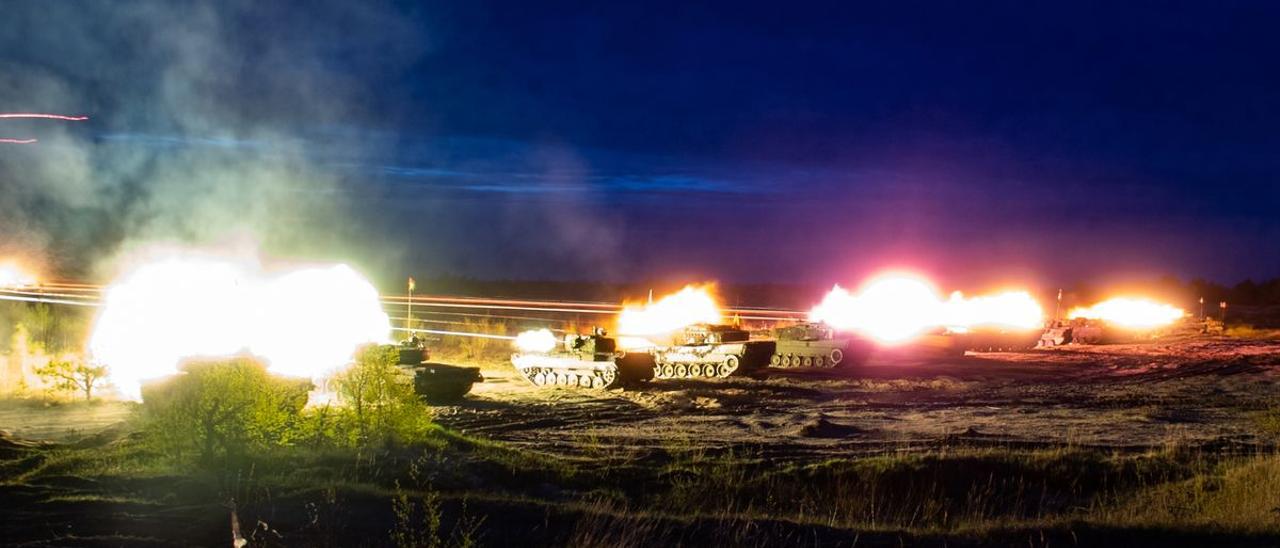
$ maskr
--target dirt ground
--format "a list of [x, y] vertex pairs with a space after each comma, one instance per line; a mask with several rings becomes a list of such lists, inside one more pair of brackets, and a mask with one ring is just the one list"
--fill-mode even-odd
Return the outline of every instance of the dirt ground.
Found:
[[[581, 470], [622, 470], [617, 485], [644, 491], [644, 480], [677, 478], [661, 472], [675, 454], [732, 452], [757, 462], [760, 470], [890, 453], [907, 454], [960, 446], [1027, 448], [1073, 446], [1137, 452], [1172, 446], [1205, 448], [1207, 453], [1244, 452], [1269, 444], [1255, 416], [1280, 404], [1280, 341], [1214, 339], [976, 354], [939, 361], [873, 356], [868, 363], [836, 371], [765, 370], [753, 376], [720, 380], [657, 381], [604, 392], [532, 387], [503, 363], [483, 364], [486, 382], [477, 385], [465, 404], [435, 408], [435, 421], [476, 438], [498, 441], [527, 455], [554, 455]], [[35, 482], [0, 482], [0, 492], [8, 502], [0, 516], [0, 538], [32, 546], [207, 545], [227, 539], [227, 488], [202, 484], [184, 476], [89, 478], [55, 474]], [[597, 512], [585, 502], [594, 485], [551, 485], [543, 475], [513, 476], [512, 472], [474, 459], [447, 461], [454, 475], [465, 479], [445, 503], [446, 523], [458, 523], [462, 514], [482, 517], [484, 545], [560, 545], [579, 531], [615, 530], [594, 521], [616, 510]], [[327, 538], [330, 545], [384, 545], [392, 525], [389, 499], [359, 487], [327, 499], [314, 489], [284, 490], [240, 511], [250, 524], [264, 520], [285, 533], [287, 541], [254, 545], [318, 545]], [[0, 452], [11, 453], [0, 467], [13, 473], [41, 463], [44, 440], [97, 447], [91, 438], [119, 439], [133, 403], [69, 404], [48, 407], [28, 402], [0, 403]], [[1137, 545], [1200, 545], [1212, 543], [1275, 545], [1271, 536], [1186, 537], [1186, 531], [1095, 530], [1083, 525], [1038, 532], [990, 530], [985, 537], [930, 537], [918, 543], [935, 545], [1090, 545], [1089, 535], [1112, 542], [1139, 534]], [[895, 532], [868, 533], [787, 520], [751, 521], [762, 545], [803, 538], [797, 545], [897, 545], [917, 543]], [[626, 528], [642, 537], [660, 533], [687, 545], [732, 544], [721, 533], [741, 529], [741, 523], [712, 514], [693, 521], [662, 518], [660, 530]], [[579, 545], [614, 545], [612, 539], [589, 537], [573, 542]], [[334, 516], [317, 519], [326, 507]]]
[[[484, 364], [485, 382], [477, 384], [463, 405], [435, 408], [437, 422], [464, 433], [564, 456], [591, 454], [603, 445], [617, 451], [660, 449], [677, 442], [684, 448], [749, 447], [768, 456], [799, 460], [927, 448], [948, 441], [1010, 445], [1063, 444], [1141, 449], [1176, 443], [1195, 445], [1249, 445], [1258, 441], [1252, 412], [1280, 404], [1280, 341], [1252, 341], [1223, 338], [1140, 344], [1081, 346], [1013, 352], [979, 353], [938, 361], [872, 356], [868, 362], [839, 370], [764, 370], [752, 376], [717, 380], [654, 381], [607, 391], [531, 386], [503, 363]], [[70, 404], [51, 407], [11, 403], [0, 406], [0, 428], [16, 438], [64, 441], [93, 434], [127, 419], [130, 404]]]
[[926, 448], [952, 441], [1018, 446], [1063, 444], [1142, 449], [1177, 443], [1196, 446], [1251, 445], [1258, 441], [1252, 413], [1280, 401], [1280, 342], [1221, 339], [1138, 344], [1083, 346], [1017, 352], [975, 353], [938, 362], [879, 357], [841, 371], [766, 370], [754, 376], [722, 380], [657, 381], [605, 392], [533, 387], [499, 364], [485, 367], [486, 382], [476, 386], [466, 405], [438, 409], [437, 421], [462, 432], [564, 456], [595, 455], [601, 447], [638, 452], [680, 444], [685, 447], [716, 449], [740, 447], [792, 462]]

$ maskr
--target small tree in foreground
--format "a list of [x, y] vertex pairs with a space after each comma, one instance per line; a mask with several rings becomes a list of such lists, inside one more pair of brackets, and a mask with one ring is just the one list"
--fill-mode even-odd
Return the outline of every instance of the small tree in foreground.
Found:
[[391, 345], [366, 345], [357, 351], [355, 361], [348, 369], [335, 376], [331, 384], [345, 406], [342, 410], [349, 431], [355, 435], [353, 441], [363, 444], [379, 438], [414, 442], [430, 425], [429, 410], [414, 391], [411, 376], [400, 369], [398, 348]]
[[104, 365], [93, 365], [81, 359], [52, 359], [46, 364], [34, 369], [35, 374], [58, 391], [83, 394], [86, 402], [92, 399], [94, 389], [100, 385], [106, 378], [109, 369]]

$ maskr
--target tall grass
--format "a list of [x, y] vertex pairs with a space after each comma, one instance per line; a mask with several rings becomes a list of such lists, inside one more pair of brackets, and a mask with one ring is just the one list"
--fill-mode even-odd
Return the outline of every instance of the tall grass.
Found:
[[1262, 454], [1229, 459], [1200, 474], [1178, 481], [1151, 486], [1097, 508], [1089, 516], [1090, 520], [1119, 527], [1209, 531], [1242, 534], [1280, 534], [1280, 454]]
[[[440, 358], [475, 363], [502, 362], [508, 360], [512, 350], [511, 341], [502, 339], [461, 335], [443, 335], [430, 349], [433, 355]], [[508, 324], [502, 321], [482, 319], [467, 319], [452, 328], [456, 331], [484, 335], [511, 336]]]

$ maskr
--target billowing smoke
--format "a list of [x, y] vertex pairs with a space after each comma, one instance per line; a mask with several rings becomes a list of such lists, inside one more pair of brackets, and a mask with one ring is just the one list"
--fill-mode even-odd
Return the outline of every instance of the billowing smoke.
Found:
[[266, 252], [332, 257], [342, 255], [361, 238], [360, 227], [345, 216], [344, 183], [330, 166], [361, 152], [359, 140], [329, 139], [319, 147], [311, 137], [339, 133], [345, 125], [367, 122], [374, 108], [366, 76], [402, 67], [421, 53], [412, 28], [396, 9], [373, 2], [313, 2], [298, 10], [243, 0], [210, 2], [17, 2], [5, 6], [0, 28], [0, 112], [51, 112], [90, 116], [87, 122], [66, 123], [54, 120], [0, 120], [0, 137], [38, 137], [38, 144], [0, 146], [0, 252], [36, 256], [63, 273], [84, 274], [126, 248], [156, 240], [207, 243], [247, 237], [260, 242]]

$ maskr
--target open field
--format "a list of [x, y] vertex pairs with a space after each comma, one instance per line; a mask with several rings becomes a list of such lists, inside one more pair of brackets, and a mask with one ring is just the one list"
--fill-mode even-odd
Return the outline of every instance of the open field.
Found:
[[229, 540], [232, 500], [244, 534], [256, 545], [582, 545], [967, 545], [1222, 544], [1270, 546], [1280, 542], [1280, 460], [1274, 449], [1280, 430], [1280, 341], [1221, 338], [974, 355], [940, 362], [882, 359], [842, 372], [774, 371], [727, 381], [674, 381], [600, 393], [529, 387], [501, 362], [482, 363], [487, 379], [464, 405], [436, 408], [434, 421], [442, 427], [427, 445], [258, 455], [234, 467], [200, 471], [155, 459], [122, 421], [130, 415], [125, 405], [43, 407], [13, 404], [0, 408], [0, 428], [14, 433], [3, 438], [5, 538], [24, 545], [212, 544]]
[[473, 404], [443, 413], [437, 421], [462, 431], [546, 452], [571, 455], [577, 446], [606, 444], [614, 448], [642, 451], [682, 436], [698, 447], [716, 450], [748, 445], [768, 456], [796, 462], [928, 448], [955, 442], [995, 446], [1082, 446], [1131, 451], [1177, 445], [1250, 447], [1263, 442], [1254, 415], [1280, 401], [1280, 342], [1220, 339], [1163, 344], [1088, 346], [1006, 353], [978, 353], [941, 362], [872, 359], [868, 364], [846, 371], [767, 370], [754, 378], [652, 382], [633, 390], [596, 393], [531, 387], [506, 369], [491, 367], [484, 371], [490, 382], [477, 386]]

